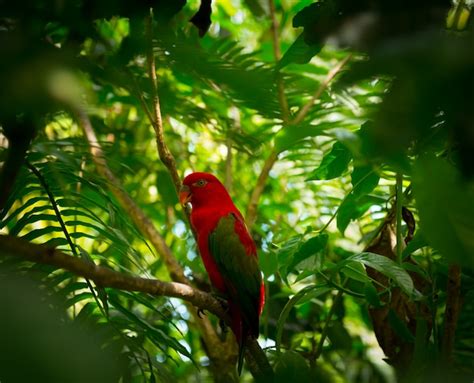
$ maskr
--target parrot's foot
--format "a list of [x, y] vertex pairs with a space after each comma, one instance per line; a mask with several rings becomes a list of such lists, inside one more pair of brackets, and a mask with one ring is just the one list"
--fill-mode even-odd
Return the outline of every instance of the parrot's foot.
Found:
[[226, 334], [228, 331], [228, 327], [224, 320], [222, 319], [219, 320], [219, 325], [223, 334]]
[[226, 338], [228, 331], [228, 327], [225, 322], [224, 320], [220, 319], [219, 322], [219, 326], [221, 331], [220, 332], [219, 337], [222, 342], [224, 342]]
[[211, 292], [211, 294], [220, 304], [223, 309], [227, 312], [229, 309], [229, 307], [227, 299], [221, 294], [213, 292]]
[[199, 308], [197, 311], [197, 316], [201, 319], [203, 319], [203, 315], [207, 315], [206, 314], [203, 309]]

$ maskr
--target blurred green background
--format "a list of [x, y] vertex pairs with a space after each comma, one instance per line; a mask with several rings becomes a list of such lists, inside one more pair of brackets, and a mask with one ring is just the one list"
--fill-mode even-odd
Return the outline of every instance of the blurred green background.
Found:
[[[157, 155], [155, 134], [147, 114], [153, 107], [153, 88], [148, 74], [147, 49], [154, 53], [165, 139], [181, 177], [193, 171], [213, 172], [224, 182], [247, 221], [259, 248], [259, 258], [267, 289], [267, 302], [262, 317], [260, 342], [280, 382], [419, 382], [470, 381], [474, 375], [473, 291], [474, 245], [474, 49], [472, 1], [452, 1], [227, 0], [207, 1], [30, 1], [22, 2], [0, 1], [0, 232], [50, 246], [122, 272], [169, 281], [167, 266], [112, 193], [110, 182], [97, 171], [75, 111], [87, 112], [104, 151], [106, 161], [127, 193], [150, 218], [194, 285], [206, 289], [207, 278], [169, 173]], [[203, 344], [197, 320], [181, 300], [99, 287], [66, 271], [2, 256], [0, 260], [0, 382], [196, 382], [221, 381]], [[254, 381], [246, 367], [240, 381]], [[146, 22], [152, 18], [152, 36], [146, 33]], [[216, 328], [218, 320], [207, 314]]]

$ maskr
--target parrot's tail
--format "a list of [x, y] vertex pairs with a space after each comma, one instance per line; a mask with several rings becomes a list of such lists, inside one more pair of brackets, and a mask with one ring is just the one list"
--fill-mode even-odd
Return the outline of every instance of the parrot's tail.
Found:
[[243, 366], [245, 349], [246, 345], [247, 336], [242, 336], [239, 343], [239, 347], [238, 364], [237, 368], [238, 370], [238, 374], [240, 377], [242, 370]]
[[231, 328], [236, 338], [238, 344], [239, 350], [238, 357], [238, 361], [237, 368], [240, 377], [243, 365], [246, 343], [249, 331], [243, 322], [241, 312], [239, 307], [231, 302], [229, 302], [229, 307], [232, 320], [231, 324]]

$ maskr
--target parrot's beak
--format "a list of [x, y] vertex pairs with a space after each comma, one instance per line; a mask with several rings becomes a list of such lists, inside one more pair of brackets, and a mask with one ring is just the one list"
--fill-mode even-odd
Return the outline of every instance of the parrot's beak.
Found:
[[186, 205], [189, 201], [190, 202], [192, 194], [188, 186], [186, 185], [182, 185], [181, 189], [180, 187], [179, 198], [180, 202], [182, 205]]

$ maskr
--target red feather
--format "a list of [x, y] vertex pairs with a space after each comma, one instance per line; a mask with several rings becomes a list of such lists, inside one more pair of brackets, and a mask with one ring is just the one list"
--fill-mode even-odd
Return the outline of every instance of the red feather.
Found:
[[[191, 218], [191, 223], [196, 233], [199, 250], [205, 267], [213, 286], [224, 294], [228, 293], [225, 281], [209, 249], [209, 238], [222, 218], [232, 213], [236, 217], [235, 224], [235, 232], [245, 249], [247, 256], [257, 257], [257, 251], [256, 246], [245, 225], [243, 216], [236, 207], [224, 186], [214, 175], [206, 173], [192, 173], [184, 179], [180, 195], [181, 203], [191, 202], [192, 207]], [[242, 313], [238, 302], [229, 301], [229, 308], [232, 319], [231, 327], [241, 347], [247, 335], [258, 337], [258, 331], [256, 334], [243, 327]], [[265, 288], [262, 280], [258, 305], [258, 314], [262, 312], [265, 299]], [[241, 333], [246, 330], [246, 334]]]

